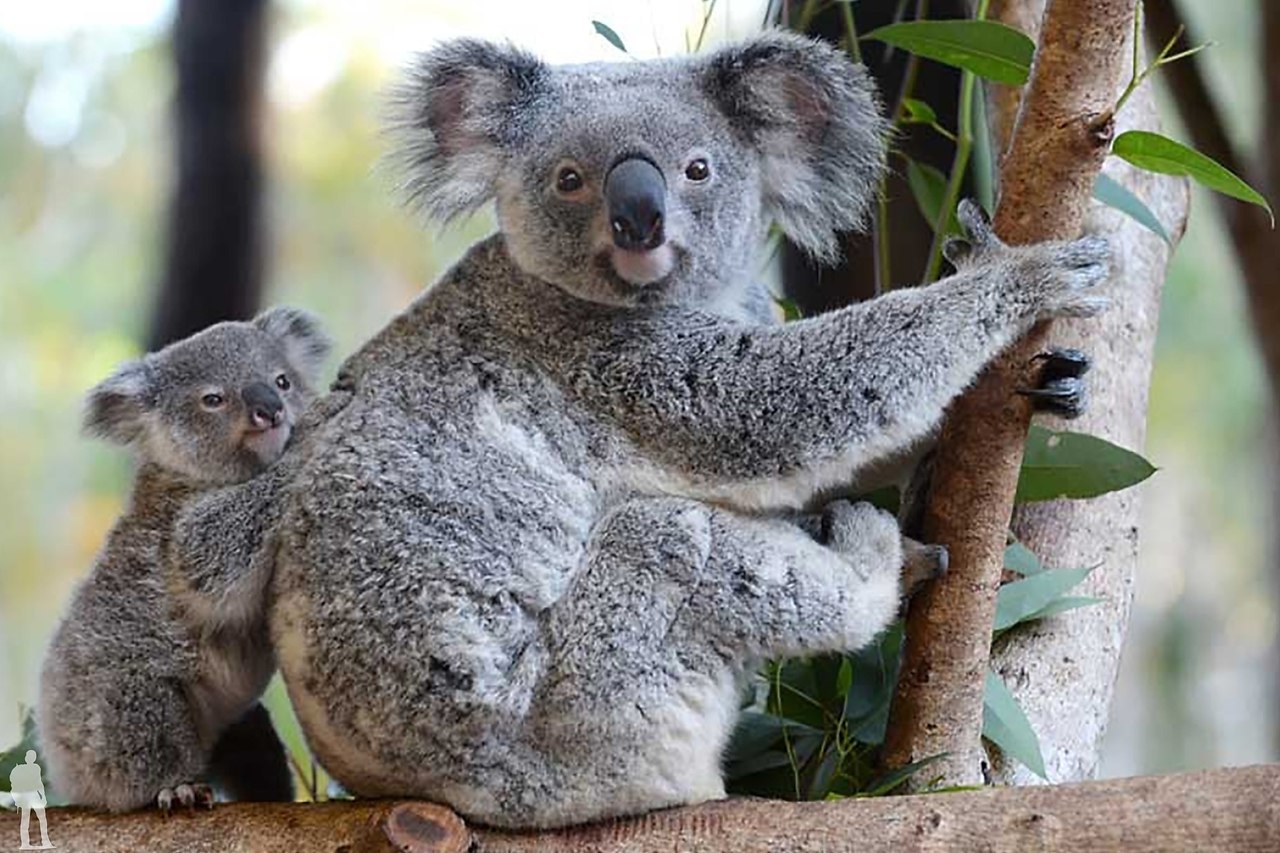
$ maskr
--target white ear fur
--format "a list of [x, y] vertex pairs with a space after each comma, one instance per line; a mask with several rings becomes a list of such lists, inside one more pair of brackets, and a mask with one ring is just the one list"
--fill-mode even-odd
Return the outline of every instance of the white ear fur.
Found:
[[314, 315], [300, 309], [281, 306], [268, 309], [253, 319], [252, 324], [279, 340], [285, 351], [288, 362], [310, 382], [314, 382], [332, 347], [332, 341], [322, 329], [318, 320]]
[[145, 418], [151, 407], [150, 375], [144, 358], [124, 363], [106, 379], [90, 390], [86, 398], [83, 419], [83, 429], [87, 434], [121, 444], [128, 445], [141, 439], [145, 433], [146, 423]]

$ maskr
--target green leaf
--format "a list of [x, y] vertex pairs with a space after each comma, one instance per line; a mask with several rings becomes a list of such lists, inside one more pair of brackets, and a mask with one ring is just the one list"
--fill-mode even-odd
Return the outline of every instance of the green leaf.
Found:
[[1048, 500], [1061, 497], [1087, 498], [1127, 488], [1148, 478], [1156, 469], [1141, 456], [1097, 437], [1078, 433], [1053, 431], [1033, 425], [1028, 434], [1015, 499], [1020, 502]]
[[912, 98], [904, 98], [902, 104], [905, 114], [903, 122], [909, 124], [922, 123], [931, 125], [937, 123], [937, 115], [931, 106], [924, 101]]
[[973, 20], [944, 20], [940, 21], [914, 21], [891, 24], [868, 33], [864, 38], [882, 41], [920, 56], [964, 69], [991, 80], [1011, 85], [1021, 85], [1027, 81], [1035, 47], [1034, 42], [1019, 30], [996, 22]]
[[774, 297], [775, 303], [783, 310], [784, 322], [791, 322], [797, 320], [802, 319], [803, 315], [798, 305], [791, 299], [784, 297]]
[[1034, 553], [1024, 545], [1018, 542], [1014, 542], [1007, 546], [1004, 555], [1004, 567], [1008, 570], [1024, 576], [1034, 575], [1044, 571], [1044, 567]]
[[1187, 146], [1161, 135], [1147, 131], [1128, 131], [1115, 138], [1111, 152], [1139, 168], [1158, 173], [1189, 177], [1210, 189], [1259, 206], [1267, 211], [1274, 228], [1275, 220], [1271, 207], [1265, 198], [1243, 180], [1209, 157]]
[[604, 38], [613, 46], [626, 54], [627, 50], [623, 42], [616, 32], [610, 27], [602, 22], [597, 20], [592, 20], [592, 24], [595, 32]]
[[1030, 619], [1087, 577], [1093, 568], [1078, 569], [1058, 569], [1041, 572], [1001, 586], [998, 592], [997, 609], [992, 630], [1000, 631]]
[[1103, 173], [1099, 173], [1093, 189], [1093, 197], [1103, 203], [1124, 213], [1154, 233], [1172, 247], [1172, 242], [1159, 220], [1143, 201], [1118, 182]]
[[858, 794], [859, 797], [874, 797], [887, 795], [919, 771], [945, 757], [949, 753], [940, 753], [909, 764], [891, 771], [869, 783], [866, 789]]
[[[907, 164], [907, 181], [913, 195], [922, 215], [933, 229], [938, 220], [939, 211], [947, 196], [947, 177], [939, 170], [931, 165], [910, 160]], [[957, 234], [962, 233], [953, 209], [949, 216], [946, 228], [946, 234]]]
[[983, 736], [1001, 749], [1005, 754], [1018, 760], [1034, 773], [1047, 781], [1047, 777], [1038, 739], [1027, 718], [1007, 687], [997, 674], [987, 671], [984, 688]]
[[1050, 616], [1076, 609], [1101, 603], [1104, 599], [1091, 596], [1064, 596], [1051, 602], [1040, 610], [1023, 620], [1028, 622], [1046, 618]]

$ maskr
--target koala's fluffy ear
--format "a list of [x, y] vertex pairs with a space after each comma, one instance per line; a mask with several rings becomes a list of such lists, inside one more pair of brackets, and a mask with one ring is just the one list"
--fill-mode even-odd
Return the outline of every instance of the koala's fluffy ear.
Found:
[[798, 245], [825, 262], [836, 259], [839, 249], [836, 232], [863, 227], [882, 172], [889, 124], [884, 120], [875, 86], [864, 69], [827, 44], [775, 30], [709, 55], [702, 67], [703, 88], [761, 157], [765, 213]]
[[83, 430], [86, 434], [121, 444], [128, 445], [142, 438], [145, 430], [145, 418], [152, 405], [151, 377], [144, 359], [125, 362], [113, 374], [89, 391], [84, 408]]
[[310, 382], [314, 382], [323, 363], [332, 348], [332, 341], [321, 327], [317, 318], [308, 312], [296, 308], [281, 306], [267, 309], [252, 320], [253, 325], [279, 340], [283, 347], [289, 363]]
[[497, 179], [509, 149], [518, 145], [526, 135], [537, 99], [547, 91], [548, 68], [539, 59], [521, 50], [472, 39], [451, 41], [419, 56], [392, 97], [391, 130], [398, 139], [398, 152], [392, 157], [404, 175], [403, 188], [410, 202], [441, 222], [476, 209], [494, 197]]

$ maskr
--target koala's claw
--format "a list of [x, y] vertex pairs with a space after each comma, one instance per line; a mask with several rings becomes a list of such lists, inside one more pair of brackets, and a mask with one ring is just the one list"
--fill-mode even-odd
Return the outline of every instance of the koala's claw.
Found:
[[172, 812], [175, 802], [193, 812], [197, 805], [212, 809], [214, 804], [214, 794], [212, 789], [209, 785], [201, 783], [183, 783], [171, 788], [162, 788], [156, 798], [156, 806], [168, 817]]
[[1032, 399], [1036, 410], [1052, 413], [1067, 419], [1078, 418], [1087, 408], [1087, 384], [1083, 378], [1092, 365], [1089, 357], [1080, 350], [1068, 348], [1055, 348], [1035, 356], [1035, 360], [1042, 362], [1037, 388], [1019, 389], [1018, 393]]
[[914, 594], [925, 582], [941, 577], [946, 574], [949, 564], [949, 553], [944, 545], [927, 545], [904, 536], [902, 540], [903, 558], [902, 585], [903, 593], [908, 597]]

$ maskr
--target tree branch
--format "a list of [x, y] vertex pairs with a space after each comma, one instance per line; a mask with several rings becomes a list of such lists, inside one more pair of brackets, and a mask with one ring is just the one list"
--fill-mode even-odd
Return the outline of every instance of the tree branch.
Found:
[[[154, 853], [287, 853], [298, 851], [445, 853], [636, 853], [655, 850], [712, 853], [900, 853], [904, 850], [956, 853], [1089, 850], [1098, 853], [1196, 853], [1207, 850], [1268, 853], [1280, 834], [1280, 764], [1100, 782], [1050, 788], [1008, 788], [936, 795], [804, 803], [739, 799], [653, 813], [637, 818], [544, 833], [510, 833], [468, 828], [448, 809], [423, 802], [357, 801], [320, 804], [232, 804], [166, 818], [152, 811], [113, 815], [77, 809], [49, 809], [47, 815], [50, 837], [58, 849], [86, 853], [145, 850]], [[19, 815], [0, 811], [0, 839], [17, 840]]]
[[[942, 429], [924, 527], [925, 540], [947, 545], [951, 556], [951, 571], [914, 598], [908, 614], [906, 649], [885, 743], [885, 762], [898, 767], [935, 755], [946, 755], [929, 769], [947, 784], [972, 784], [984, 781], [985, 760], [982, 750], [983, 687], [990, 656], [990, 633], [1003, 566], [1003, 554], [1031, 407], [1015, 390], [1036, 384], [1030, 374], [1033, 357], [1043, 349], [1047, 330], [1044, 323], [989, 367], [974, 388], [957, 400]], [[1001, 196], [995, 217], [996, 233], [1013, 244], [1078, 237], [1096, 177], [1107, 152], [1112, 127], [1097, 125], [1097, 118], [1112, 108], [1129, 60], [1123, 49], [1135, 22], [1133, 0], [1053, 0], [1047, 7], [1034, 69], [1001, 173]]]

